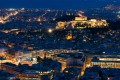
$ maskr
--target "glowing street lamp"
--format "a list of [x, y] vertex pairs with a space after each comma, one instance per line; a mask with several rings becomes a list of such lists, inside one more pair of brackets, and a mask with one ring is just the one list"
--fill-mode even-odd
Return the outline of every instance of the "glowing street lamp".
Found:
[[51, 33], [54, 31], [52, 29], [48, 29], [48, 32]]

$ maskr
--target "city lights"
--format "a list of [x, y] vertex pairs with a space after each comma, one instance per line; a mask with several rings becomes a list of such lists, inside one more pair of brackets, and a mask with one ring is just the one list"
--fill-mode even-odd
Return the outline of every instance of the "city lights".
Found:
[[48, 29], [48, 32], [51, 33], [54, 31], [52, 29]]
[[[20, 3], [20, 1], [16, 1], [11, 0], [11, 5], [5, 4], [7, 5], [1, 5], [0, 12], [0, 80], [58, 80], [108, 80], [106, 79], [113, 80], [120, 80], [120, 6], [115, 5], [114, 2], [120, 3], [120, 0], [110, 0], [112, 3], [112, 5], [108, 5], [109, 1], [104, 0], [97, 0], [92, 2], [94, 8], [90, 8], [91, 2], [90, 0], [80, 0], [74, 0], [72, 4], [71, 1], [62, 0], [60, 1], [58, 0], [54, 1], [56, 4], [54, 7], [53, 2], [46, 0], [36, 0], [32, 1], [24, 0]], [[1, 0], [1, 4], [7, 3], [7, 0], [4, 2]], [[82, 5], [82, 1], [84, 1], [84, 6]], [[99, 6], [101, 1], [103, 5]], [[1, 8], [4, 6], [10, 8]], [[14, 8], [13, 6], [18, 7], [20, 8]], [[20, 6], [21, 3], [25, 5]], [[70, 4], [74, 6], [67, 5]], [[64, 6], [60, 6], [60, 4], [63, 5]], [[17, 2], [17, 6], [16, 3]]]

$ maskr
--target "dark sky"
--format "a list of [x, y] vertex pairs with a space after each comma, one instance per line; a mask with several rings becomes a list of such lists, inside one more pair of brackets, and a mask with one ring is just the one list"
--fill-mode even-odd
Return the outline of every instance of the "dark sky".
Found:
[[30, 8], [43, 8], [58, 9], [82, 9], [93, 8], [97, 8], [105, 6], [108, 4], [115, 4], [120, 5], [120, 0], [0, 0], [0, 8], [23, 8], [21, 7]]

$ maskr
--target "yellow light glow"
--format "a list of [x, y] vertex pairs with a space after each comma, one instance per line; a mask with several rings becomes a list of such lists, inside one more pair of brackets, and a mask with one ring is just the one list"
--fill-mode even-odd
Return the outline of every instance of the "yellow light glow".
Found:
[[66, 36], [67, 41], [68, 40], [71, 40], [73, 38], [72, 35], [73, 34], [70, 34]]
[[52, 29], [48, 29], [48, 32], [51, 33], [54, 31]]

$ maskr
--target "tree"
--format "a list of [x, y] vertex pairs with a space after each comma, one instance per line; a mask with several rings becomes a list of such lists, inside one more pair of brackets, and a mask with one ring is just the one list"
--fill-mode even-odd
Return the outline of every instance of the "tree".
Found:
[[19, 63], [18, 66], [21, 66], [21, 63]]
[[42, 57], [41, 59], [38, 55], [37, 60], [38, 63], [42, 62]]

